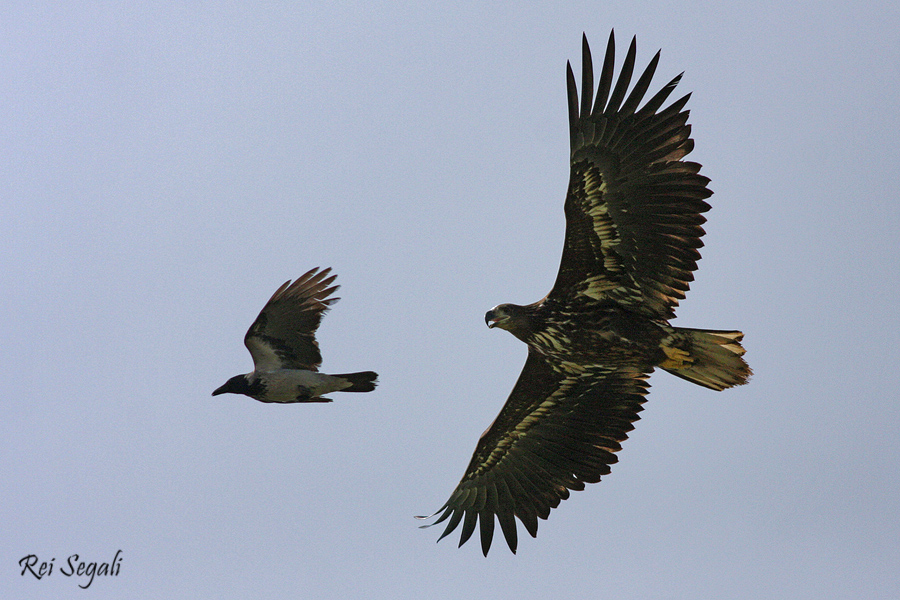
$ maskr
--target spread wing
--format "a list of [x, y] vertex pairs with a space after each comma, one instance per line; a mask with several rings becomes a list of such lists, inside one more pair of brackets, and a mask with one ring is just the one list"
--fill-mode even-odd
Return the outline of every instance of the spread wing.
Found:
[[529, 350], [529, 355], [519, 379], [497, 418], [481, 437], [463, 478], [444, 506], [435, 515], [442, 513], [432, 525], [450, 519], [440, 539], [447, 536], [463, 521], [460, 546], [470, 538], [479, 519], [482, 550], [486, 556], [492, 541], [495, 515], [512, 552], [517, 548], [516, 516], [533, 537], [537, 535], [538, 517], [546, 520], [551, 509], [569, 497], [569, 490], [583, 490], [585, 483], [594, 483], [610, 472], [610, 465], [617, 461], [615, 454], [636, 420], [648, 388], [647, 373], [637, 369], [595, 366], [568, 372], [557, 371], [537, 352]]
[[337, 275], [328, 276], [330, 268], [319, 271], [318, 267], [309, 271], [292, 283], [288, 281], [278, 289], [264, 307], [246, 335], [244, 342], [252, 356], [256, 370], [269, 371], [284, 368], [316, 371], [322, 360], [315, 334], [324, 313], [338, 298], [328, 298], [339, 286], [330, 286]]
[[618, 79], [613, 87], [614, 37], [611, 33], [595, 99], [593, 100], [593, 66], [587, 39], [583, 38], [582, 93], [580, 103], [571, 64], [567, 66], [571, 153], [571, 174], [565, 206], [566, 236], [559, 273], [550, 296], [565, 303], [580, 300], [612, 300], [652, 318], [669, 318], [689, 287], [700, 255], [703, 215], [711, 207], [703, 200], [713, 194], [707, 187], [709, 179], [698, 174], [701, 165], [681, 160], [694, 148], [684, 107], [690, 94], [659, 110], [682, 76], [675, 77], [639, 109], [660, 58], [657, 52], [626, 98], [635, 62], [636, 43], [633, 39]]

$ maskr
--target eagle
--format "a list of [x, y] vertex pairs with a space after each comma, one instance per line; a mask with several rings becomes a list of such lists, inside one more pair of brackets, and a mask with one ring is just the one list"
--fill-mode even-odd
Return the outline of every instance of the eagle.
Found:
[[541, 300], [530, 305], [500, 304], [485, 313], [487, 327], [505, 329], [528, 346], [524, 367], [499, 415], [480, 438], [463, 477], [445, 504], [427, 519], [440, 515], [429, 527], [448, 520], [440, 541], [462, 524], [459, 546], [469, 540], [479, 523], [482, 553], [489, 554], [496, 518], [511, 552], [517, 551], [517, 517], [532, 537], [537, 535], [538, 523], [571, 494], [607, 475], [645, 402], [650, 374], [657, 366], [681, 378], [716, 391], [746, 383], [752, 372], [743, 358], [742, 332], [673, 327], [669, 322], [693, 279], [704, 234], [709, 179], [699, 174], [701, 165], [683, 159], [693, 148], [686, 106], [690, 94], [662, 108], [681, 78], [681, 73], [644, 102], [659, 59], [658, 51], [628, 93], [635, 65], [636, 39], [632, 40], [617, 79], [613, 77], [616, 43], [612, 32], [609, 39], [595, 97], [592, 58], [586, 35], [582, 41], [582, 91], [580, 100], [571, 66], [567, 63], [567, 80], [571, 171], [565, 204], [566, 232], [559, 271], [551, 291]]
[[254, 361], [254, 371], [248, 374], [234, 376], [213, 392], [213, 396], [227, 393], [242, 394], [266, 403], [289, 403], [332, 402], [323, 395], [333, 392], [368, 392], [374, 390], [377, 382], [377, 373], [370, 371], [332, 375], [317, 372], [322, 360], [315, 334], [323, 315], [339, 298], [329, 296], [338, 289], [339, 285], [331, 285], [337, 276], [330, 274], [330, 267], [320, 271], [316, 266], [292, 283], [290, 279], [279, 287], [264, 307], [246, 334], [244, 342]]

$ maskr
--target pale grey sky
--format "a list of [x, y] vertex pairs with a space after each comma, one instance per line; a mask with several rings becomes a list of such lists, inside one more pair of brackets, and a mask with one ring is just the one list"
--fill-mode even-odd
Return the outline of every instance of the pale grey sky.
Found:
[[[489, 3], [311, 4], [6, 3], [0, 10], [0, 224], [0, 337], [5, 375], [0, 384], [0, 594], [7, 598], [432, 598], [807, 599], [900, 597], [900, 415], [898, 395], [898, 193], [900, 10], [894, 2], [714, 3], [538, 2], [514, 9]], [[518, 556], [497, 540], [487, 560], [475, 541], [457, 550], [458, 533], [435, 545], [441, 529], [419, 530], [413, 515], [436, 511], [459, 481], [479, 436], [501, 408], [525, 360], [525, 346], [505, 332], [487, 330], [482, 315], [497, 302], [535, 302], [551, 288], [561, 254], [568, 164], [565, 62], [579, 69], [582, 30], [599, 56], [613, 27], [621, 50], [637, 34], [639, 67], [662, 49], [654, 90], [683, 70], [698, 160], [715, 193], [697, 279], [678, 313], [677, 325], [742, 330], [755, 379], [743, 388], [717, 394], [657, 372], [647, 404], [611, 475], [559, 505], [532, 540], [521, 527]], [[342, 296], [319, 329], [325, 371], [377, 370], [382, 384], [374, 394], [337, 396], [334, 404], [273, 406], [236, 396], [209, 396], [226, 378], [252, 368], [241, 337], [276, 287], [315, 266], [334, 267]], [[96, 579], [86, 592], [59, 572], [69, 555], [108, 562], [122, 549], [120, 575]], [[57, 565], [49, 578], [20, 577], [19, 560], [30, 553]]]

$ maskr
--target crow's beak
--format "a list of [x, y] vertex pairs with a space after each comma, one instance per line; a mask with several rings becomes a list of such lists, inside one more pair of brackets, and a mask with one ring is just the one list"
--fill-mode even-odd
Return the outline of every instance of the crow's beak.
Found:
[[226, 393], [228, 391], [225, 389], [227, 386], [227, 384], [218, 388], [214, 391], [212, 392], [212, 396], [214, 396]]

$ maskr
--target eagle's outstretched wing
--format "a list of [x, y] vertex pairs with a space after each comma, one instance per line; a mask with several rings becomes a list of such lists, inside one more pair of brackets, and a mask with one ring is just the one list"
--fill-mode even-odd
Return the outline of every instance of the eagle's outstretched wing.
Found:
[[569, 490], [584, 490], [584, 484], [597, 482], [617, 460], [615, 453], [637, 419], [647, 392], [647, 372], [625, 367], [586, 367], [568, 372], [556, 370], [537, 352], [531, 350], [522, 372], [506, 403], [493, 423], [482, 435], [463, 478], [446, 503], [435, 514], [441, 513], [434, 524], [450, 519], [440, 539], [447, 536], [463, 521], [460, 546], [468, 540], [479, 519], [482, 551], [487, 556], [493, 536], [495, 514], [511, 551], [517, 551], [516, 516], [533, 537], [537, 535], [538, 517], [546, 519], [552, 509], [569, 496]]
[[251, 354], [257, 371], [269, 371], [279, 369], [299, 369], [316, 371], [322, 360], [315, 334], [324, 313], [339, 297], [328, 298], [339, 286], [330, 286], [337, 275], [328, 276], [330, 268], [319, 271], [317, 267], [309, 271], [292, 283], [288, 280], [272, 296], [246, 334], [244, 342]]
[[635, 63], [636, 41], [632, 40], [618, 79], [613, 87], [614, 37], [611, 32], [595, 101], [593, 97], [593, 66], [587, 39], [583, 37], [582, 94], [580, 102], [571, 65], [567, 67], [571, 153], [571, 174], [565, 206], [566, 238], [558, 276], [549, 298], [565, 303], [596, 300], [612, 300], [651, 318], [671, 318], [678, 303], [688, 289], [702, 245], [704, 214], [711, 207], [703, 200], [711, 195], [707, 178], [698, 174], [701, 165], [681, 160], [694, 148], [684, 107], [690, 94], [659, 110], [682, 76], [675, 77], [639, 109], [660, 57], [656, 54], [626, 97]]

